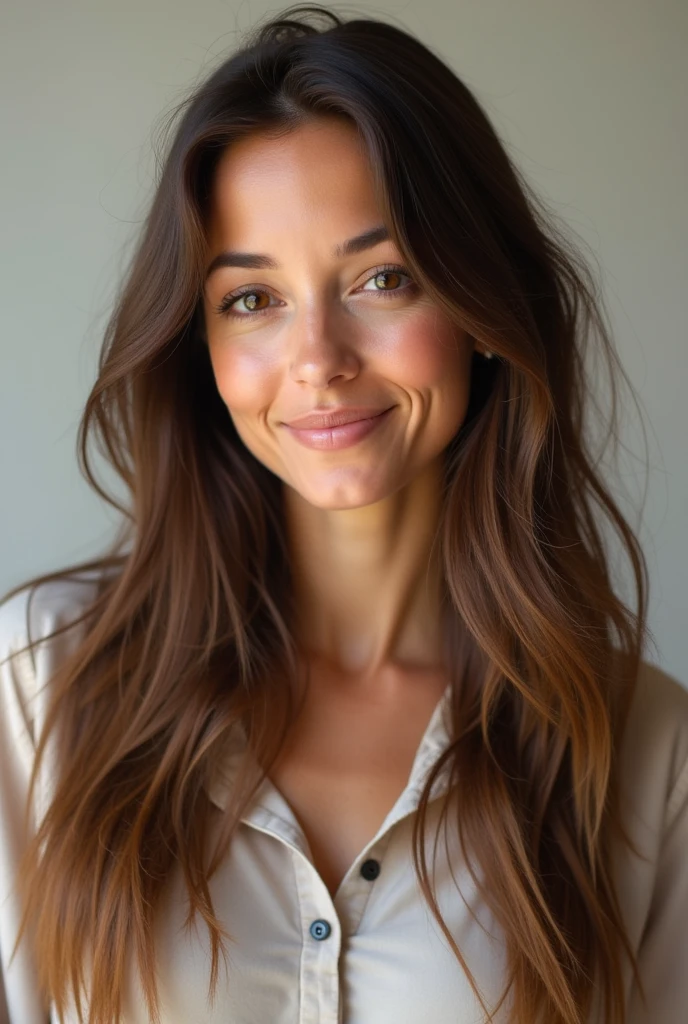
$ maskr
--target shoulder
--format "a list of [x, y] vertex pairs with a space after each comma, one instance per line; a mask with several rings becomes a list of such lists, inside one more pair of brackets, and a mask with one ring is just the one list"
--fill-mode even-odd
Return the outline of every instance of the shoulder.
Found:
[[0, 644], [3, 650], [44, 637], [55, 628], [79, 616], [96, 594], [99, 574], [91, 572], [55, 580], [47, 581], [35, 586], [28, 585], [0, 603]]
[[688, 709], [688, 692], [684, 683], [658, 667], [642, 661], [620, 752], [621, 805], [624, 830], [631, 845], [619, 844], [614, 851], [617, 891], [636, 958], [646, 1000], [629, 974], [627, 1018], [629, 1023], [683, 1021], [688, 1003], [688, 973], [685, 969], [685, 923], [688, 918]]
[[656, 823], [664, 831], [671, 826], [688, 793], [688, 688], [662, 669], [642, 660], [620, 751], [622, 779], [632, 804], [644, 811], [643, 817], [657, 813], [662, 815]]
[[[17, 725], [21, 721], [31, 738], [35, 739], [34, 723], [44, 699], [44, 688], [57, 664], [79, 639], [81, 633], [78, 621], [97, 594], [99, 575], [95, 572], [85, 572], [81, 574], [24, 587], [0, 604], [0, 703], [5, 721], [12, 719]], [[62, 631], [54, 637], [50, 636], [57, 630]]]

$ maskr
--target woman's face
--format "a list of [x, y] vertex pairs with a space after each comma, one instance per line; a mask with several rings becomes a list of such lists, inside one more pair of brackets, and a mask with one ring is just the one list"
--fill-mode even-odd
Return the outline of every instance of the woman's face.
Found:
[[[406, 273], [398, 249], [391, 240], [378, 237], [354, 244], [349, 241], [384, 226], [374, 197], [371, 170], [355, 128], [340, 120], [321, 119], [280, 138], [245, 138], [227, 149], [220, 160], [213, 186], [204, 306], [209, 352], [217, 388], [244, 443], [260, 461], [311, 504], [326, 509], [354, 508], [377, 502], [408, 484], [442, 453], [463, 422], [468, 404], [473, 340], [451, 322]], [[300, 430], [292, 422], [314, 412], [324, 415], [337, 412], [357, 421], [333, 427], [322, 421]]]

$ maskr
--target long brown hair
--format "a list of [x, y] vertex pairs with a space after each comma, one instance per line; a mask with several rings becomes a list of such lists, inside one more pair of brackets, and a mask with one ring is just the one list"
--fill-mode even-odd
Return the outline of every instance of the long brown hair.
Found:
[[[413, 860], [425, 896], [490, 1020], [491, 1016], [435, 901], [423, 847], [429, 790], [447, 761], [459, 785], [450, 786], [441, 817], [457, 831], [474, 879], [504, 930], [509, 969], [500, 1005], [510, 992], [513, 1024], [583, 1024], [598, 986], [607, 1024], [623, 1022], [622, 962], [627, 955], [639, 981], [611, 874], [612, 837], [621, 834], [616, 756], [646, 640], [647, 568], [639, 543], [608, 491], [588, 436], [591, 409], [617, 442], [617, 378], [630, 383], [613, 348], [600, 287], [576, 245], [519, 173], [475, 97], [450, 68], [421, 42], [394, 25], [304, 4], [264, 22], [172, 112], [155, 194], [106, 330], [97, 375], [78, 430], [79, 464], [93, 488], [122, 514], [121, 531], [104, 557], [30, 580], [25, 587], [96, 571], [98, 592], [80, 619], [84, 634], [53, 676], [53, 700], [38, 742], [31, 791], [50, 731], [60, 738], [54, 796], [20, 865], [25, 925], [32, 922], [40, 982], [63, 1017], [70, 987], [80, 1013], [85, 959], [92, 960], [89, 1024], [119, 1021], [127, 950], [135, 951], [152, 1020], [159, 1021], [152, 924], [163, 884], [175, 860], [184, 870], [192, 919], [200, 912], [212, 939], [211, 992], [228, 932], [215, 915], [208, 885], [260, 780], [241, 772], [213, 860], [205, 860], [211, 808], [206, 789], [231, 728], [240, 720], [266, 773], [274, 762], [301, 694], [279, 481], [243, 445], [215, 385], [204, 333], [202, 301], [210, 189], [216, 164], [227, 145], [252, 133], [283, 133], [314, 117], [343, 117], [356, 126], [367, 147], [383, 217], [416, 281], [451, 319], [497, 358], [474, 357], [468, 414], [446, 453], [446, 484], [440, 529], [452, 650], [452, 743], [427, 781], [414, 825]], [[596, 513], [604, 514], [629, 558], [637, 599], [633, 611], [614, 593], [608, 547]], [[131, 497], [122, 503], [96, 480], [87, 450], [93, 438]], [[607, 405], [593, 401], [601, 366], [608, 371]]]

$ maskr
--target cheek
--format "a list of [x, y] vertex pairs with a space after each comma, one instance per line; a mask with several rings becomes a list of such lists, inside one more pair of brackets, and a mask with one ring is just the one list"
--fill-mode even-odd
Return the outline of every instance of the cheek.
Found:
[[440, 391], [463, 391], [467, 385], [470, 369], [472, 349], [463, 331], [435, 315], [428, 315], [411, 320], [400, 328], [389, 341], [388, 354], [391, 368], [390, 377], [403, 386], [418, 390], [430, 389]]
[[230, 415], [240, 438], [253, 455], [274, 472], [279, 472], [279, 466], [275, 461], [270, 440], [265, 431], [264, 414], [271, 406], [279, 388], [279, 376], [273, 365], [258, 353], [236, 347], [210, 348], [211, 363], [218, 392]]
[[252, 352], [245, 349], [227, 347], [221, 350], [210, 351], [211, 362], [219, 394], [232, 414], [252, 413], [270, 403], [278, 387], [278, 379], [276, 369], [258, 352]]

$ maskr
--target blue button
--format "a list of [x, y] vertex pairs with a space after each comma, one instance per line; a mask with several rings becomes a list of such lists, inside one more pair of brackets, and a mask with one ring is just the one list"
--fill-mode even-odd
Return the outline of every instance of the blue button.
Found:
[[311, 924], [310, 929], [310, 933], [314, 939], [319, 941], [325, 939], [330, 935], [331, 931], [330, 925], [326, 920], [318, 919]]

